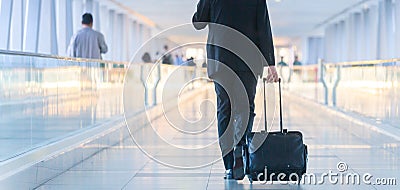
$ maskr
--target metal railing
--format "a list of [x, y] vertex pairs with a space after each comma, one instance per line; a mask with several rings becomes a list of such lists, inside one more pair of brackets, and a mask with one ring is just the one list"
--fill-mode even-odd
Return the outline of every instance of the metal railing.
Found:
[[353, 62], [331, 63], [325, 63], [321, 60], [318, 64], [314, 65], [287, 67], [279, 67], [282, 77], [285, 82], [285, 88], [291, 93], [295, 95], [304, 97], [323, 104], [341, 109], [358, 113], [368, 117], [376, 119], [379, 122], [383, 120], [396, 127], [400, 127], [400, 116], [399, 112], [400, 102], [400, 59], [390, 59], [388, 60], [360, 61]]
[[79, 62], [95, 63], [95, 62], [104, 64], [115, 65], [124, 65], [126, 68], [129, 64], [129, 62], [121, 62], [105, 60], [94, 59], [76, 58], [68, 57], [64, 57], [56, 55], [43, 54], [24, 52], [16, 51], [0, 50], [0, 55], [19, 56], [28, 57], [45, 58], [58, 60], [62, 61]]

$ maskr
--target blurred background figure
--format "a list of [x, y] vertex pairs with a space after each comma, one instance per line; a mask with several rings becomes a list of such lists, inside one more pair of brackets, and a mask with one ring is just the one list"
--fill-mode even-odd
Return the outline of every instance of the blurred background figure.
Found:
[[299, 60], [298, 56], [296, 54], [295, 59], [293, 63], [294, 66], [301, 66], [302, 64]]
[[147, 52], [145, 52], [142, 57], [142, 61], [145, 63], [151, 63], [152, 61], [150, 54]]
[[196, 66], [196, 63], [193, 61], [195, 61], [194, 57], [190, 57], [189, 60], [188, 58], [185, 65], [188, 66]]
[[160, 56], [160, 52], [158, 50], [155, 54], [155, 60], [154, 58], [153, 62], [156, 63], [159, 61]]
[[205, 60], [202, 64], [202, 68], [207, 68], [207, 62]]
[[169, 49], [167, 45], [164, 46], [164, 51], [162, 61], [163, 64], [173, 65], [174, 61], [172, 55], [171, 56], [170, 52], [168, 52]]
[[101, 53], [102, 54], [108, 53], [108, 48], [103, 34], [92, 29], [93, 27], [93, 16], [89, 13], [85, 13], [82, 17], [82, 29], [78, 31], [75, 35], [72, 36], [70, 44], [67, 51], [68, 56], [73, 57], [79, 58], [96, 59], [102, 59]]
[[284, 57], [283, 56], [279, 57], [281, 58], [281, 60], [278, 64], [278, 66], [288, 66], [287, 63], [284, 62]]
[[291, 77], [291, 72], [292, 72], [290, 68], [287, 66], [289, 66], [284, 60], [284, 56], [281, 56], [280, 58], [280, 62], [278, 64], [279, 73], [282, 78], [283, 81], [285, 81], [289, 82], [291, 80], [290, 75]]
[[182, 65], [184, 63], [183, 58], [184, 57], [178, 54], [176, 54], [175, 57], [175, 65]]

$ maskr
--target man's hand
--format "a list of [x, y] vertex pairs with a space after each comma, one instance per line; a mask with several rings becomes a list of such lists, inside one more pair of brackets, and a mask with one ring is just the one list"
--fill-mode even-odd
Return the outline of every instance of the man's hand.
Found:
[[270, 66], [268, 67], [268, 71], [267, 82], [270, 83], [275, 83], [279, 81], [279, 77], [277, 73], [277, 71], [275, 66]]

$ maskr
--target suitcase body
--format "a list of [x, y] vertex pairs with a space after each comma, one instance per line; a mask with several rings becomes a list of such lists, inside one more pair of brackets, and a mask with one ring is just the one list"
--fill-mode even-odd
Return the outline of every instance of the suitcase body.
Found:
[[[300, 182], [302, 178], [302, 175], [306, 173], [308, 152], [307, 147], [303, 142], [303, 136], [301, 132], [297, 131], [288, 131], [283, 129], [282, 118], [282, 103], [281, 86], [279, 80], [280, 111], [280, 126], [281, 130], [277, 132], [267, 132], [267, 128], [266, 119], [265, 120], [265, 131], [252, 133], [248, 139], [248, 150], [245, 154], [246, 160], [246, 172], [250, 181], [296, 181]], [[265, 80], [264, 79], [264, 113], [266, 113]], [[266, 118], [266, 114], [263, 116]]]
[[302, 175], [306, 173], [307, 159], [307, 146], [303, 144], [303, 137], [300, 132], [292, 131], [289, 132], [285, 131], [283, 132], [272, 132], [268, 133], [266, 132], [252, 133], [251, 138], [249, 138], [248, 147], [248, 158], [249, 162], [248, 169], [248, 173], [249, 179], [256, 181], [262, 180], [263, 181], [301, 181]]

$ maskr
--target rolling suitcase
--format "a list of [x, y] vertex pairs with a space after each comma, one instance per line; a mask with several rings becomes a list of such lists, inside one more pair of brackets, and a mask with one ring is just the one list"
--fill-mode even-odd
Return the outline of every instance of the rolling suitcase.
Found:
[[266, 92], [265, 88], [266, 79], [263, 80], [264, 92], [264, 111], [265, 131], [251, 133], [248, 139], [248, 144], [247, 151], [245, 151], [246, 163], [246, 173], [250, 181], [297, 181], [299, 184], [303, 176], [306, 172], [308, 151], [307, 153], [307, 147], [303, 142], [303, 136], [301, 132], [295, 131], [288, 131], [287, 129], [283, 129], [282, 114], [282, 104], [281, 81], [279, 78], [279, 96], [280, 118], [280, 131], [276, 132], [268, 132], [267, 128], [266, 109]]

